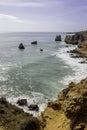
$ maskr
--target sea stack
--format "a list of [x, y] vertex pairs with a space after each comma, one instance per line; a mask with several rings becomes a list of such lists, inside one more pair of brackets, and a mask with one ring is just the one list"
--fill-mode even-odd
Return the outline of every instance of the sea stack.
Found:
[[44, 49], [40, 49], [41, 53], [43, 50]]
[[25, 49], [24, 45], [22, 44], [24, 43], [20, 43], [18, 48], [21, 49]]
[[37, 45], [37, 41], [32, 41], [34, 42], [30, 42], [32, 43], [30, 44]]
[[55, 41], [63, 41], [61, 39], [61, 35], [57, 35], [59, 36], [56, 36]]

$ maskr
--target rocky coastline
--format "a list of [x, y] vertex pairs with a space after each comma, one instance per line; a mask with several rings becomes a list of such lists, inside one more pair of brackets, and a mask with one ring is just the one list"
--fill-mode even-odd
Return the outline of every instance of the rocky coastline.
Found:
[[[71, 50], [67, 53], [72, 53], [72, 57], [75, 58], [87, 58], [87, 31], [83, 31], [81, 32], [76, 33], [73, 35], [66, 35], [65, 40], [66, 44], [68, 44], [77, 45], [76, 49], [72, 50]], [[76, 55], [73, 55], [74, 54]]]
[[[30, 114], [25, 112], [21, 109], [7, 102], [5, 98], [0, 98], [0, 130], [87, 130], [87, 78], [82, 80], [78, 83], [77, 84], [73, 82], [70, 83], [67, 88], [63, 89], [58, 95], [57, 101], [49, 102], [46, 109], [41, 114], [38, 118], [34, 117]], [[85, 32], [78, 32], [73, 35], [67, 35], [65, 39], [65, 42], [68, 44], [77, 45], [76, 49], [72, 50], [71, 50], [67, 53], [70, 53], [73, 58], [85, 58], [85, 62], [83, 63], [86, 63], [87, 53], [87, 31], [83, 31]], [[18, 100], [17, 104], [21, 106], [24, 105], [26, 105], [27, 106], [27, 100], [25, 99], [21, 99], [23, 100]], [[36, 103], [36, 105], [31, 104], [31, 106], [28, 106], [31, 111], [32, 110], [38, 111], [39, 109], [39, 108]]]
[[0, 98], [0, 130], [86, 130], [87, 128], [87, 78], [83, 80], [82, 79], [80, 83], [77, 83], [71, 82], [68, 87], [64, 89], [58, 94], [58, 98], [56, 101], [50, 102], [48, 103], [47, 107], [44, 112], [42, 112], [40, 116], [38, 118], [34, 117], [30, 114], [26, 113], [21, 109], [7, 102], [5, 98]]
[[59, 93], [58, 98], [57, 100], [53, 102], [49, 102], [47, 107], [44, 112], [43, 112], [39, 118], [41, 121], [41, 125], [43, 130], [87, 130], [87, 78], [81, 81], [81, 82], [77, 84], [73, 83], [73, 82], [69, 84], [68, 88], [67, 88], [63, 90]]

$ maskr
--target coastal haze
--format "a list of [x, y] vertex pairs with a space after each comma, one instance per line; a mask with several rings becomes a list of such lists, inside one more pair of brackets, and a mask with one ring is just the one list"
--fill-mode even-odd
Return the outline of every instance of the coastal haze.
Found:
[[87, 6], [87, 1], [85, 0], [32, 0], [0, 0], [0, 32], [67, 32], [72, 31], [72, 32], [85, 30], [85, 28], [87, 28]]

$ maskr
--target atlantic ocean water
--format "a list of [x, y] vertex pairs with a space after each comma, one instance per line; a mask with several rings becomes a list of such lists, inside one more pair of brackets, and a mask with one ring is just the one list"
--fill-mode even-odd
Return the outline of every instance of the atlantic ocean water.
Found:
[[[69, 54], [65, 52], [74, 47], [70, 46], [67, 48], [64, 41], [65, 33], [31, 33], [25, 32], [27, 33], [6, 33], [0, 34], [0, 96], [3, 96], [7, 98], [7, 100], [13, 104], [17, 105], [16, 103], [18, 99], [22, 99], [24, 98], [28, 100], [28, 104], [38, 104], [40, 109], [38, 113], [29, 111], [27, 107], [23, 107], [24, 110], [33, 114], [36, 115], [40, 114], [41, 111], [43, 111], [48, 101], [51, 101], [56, 99], [59, 91], [61, 91], [61, 89], [65, 88], [68, 83], [72, 81], [77, 81], [86, 76], [85, 72], [87, 69], [86, 65], [81, 65], [78, 63], [80, 62], [75, 59], [70, 58]], [[62, 38], [62, 42], [55, 42], [55, 38], [57, 34], [58, 35], [61, 34]], [[19, 50], [18, 47], [21, 42], [25, 45], [25, 50]], [[31, 45], [31, 41], [38, 41], [38, 45]], [[43, 52], [40, 52], [40, 49], [43, 49]]]

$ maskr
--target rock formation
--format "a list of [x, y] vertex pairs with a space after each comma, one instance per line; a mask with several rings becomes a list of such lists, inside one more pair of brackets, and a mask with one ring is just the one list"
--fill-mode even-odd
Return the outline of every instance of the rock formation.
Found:
[[25, 106], [23, 105], [27, 106], [27, 99], [19, 99], [17, 102], [18, 105], [21, 106]]
[[68, 87], [60, 92], [56, 101], [50, 102], [48, 103], [47, 107], [43, 113], [38, 118], [38, 119], [27, 113], [26, 113], [21, 109], [7, 102], [5, 98], [0, 98], [0, 128], [2, 128], [2, 130], [87, 130], [87, 78], [83, 80], [81, 80], [81, 82], [76, 84], [76, 83], [71, 82]]
[[87, 130], [87, 78], [81, 81], [81, 82], [77, 84], [73, 83], [73, 82], [69, 84], [69, 87], [65, 89], [61, 92], [60, 92], [58, 96], [58, 100], [57, 100], [53, 102], [48, 103], [48, 105], [44, 112], [43, 112], [39, 118], [41, 121], [41, 123], [43, 130]]
[[25, 49], [24, 45], [22, 44], [24, 43], [20, 43], [18, 48], [21, 49]]
[[29, 110], [34, 111], [39, 111], [39, 108], [37, 104], [33, 105], [35, 104], [31, 104], [29, 107]]
[[30, 42], [32, 43], [30, 44], [37, 45], [37, 41], [32, 41], [34, 42]]
[[40, 49], [41, 53], [43, 50], [44, 49]]
[[87, 58], [87, 31], [82, 31], [84, 32], [79, 32], [74, 35], [67, 35], [65, 39], [65, 41], [68, 45], [69, 44], [77, 45], [77, 48], [73, 50], [69, 51], [69, 53], [73, 53], [77, 55], [72, 55], [73, 58], [79, 58], [79, 57], [83, 58]]
[[65, 40], [66, 43], [69, 44], [77, 45], [78, 43], [84, 41], [84, 37], [83, 34], [77, 33], [73, 35], [66, 35]]
[[55, 41], [61, 41], [61, 35], [57, 35], [59, 36], [56, 36]]

